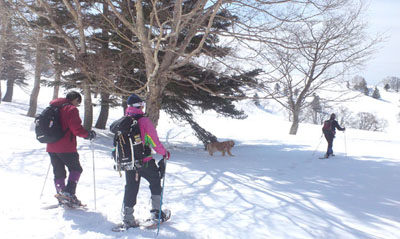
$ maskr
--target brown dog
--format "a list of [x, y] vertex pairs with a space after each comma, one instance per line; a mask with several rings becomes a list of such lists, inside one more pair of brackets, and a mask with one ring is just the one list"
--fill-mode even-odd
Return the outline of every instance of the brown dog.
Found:
[[217, 151], [218, 151], [222, 152], [222, 156], [225, 156], [225, 152], [227, 152], [230, 156], [234, 156], [231, 152], [230, 150], [234, 147], [235, 144], [234, 141], [230, 140], [229, 141], [217, 142], [213, 142], [208, 144], [207, 146], [207, 150], [212, 157], [213, 155], [213, 153]]

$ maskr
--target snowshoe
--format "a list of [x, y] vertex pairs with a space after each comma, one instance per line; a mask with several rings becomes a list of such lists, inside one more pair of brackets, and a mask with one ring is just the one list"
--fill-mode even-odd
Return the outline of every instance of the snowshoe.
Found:
[[135, 228], [140, 227], [140, 222], [136, 220], [135, 223], [131, 224], [132, 223], [123, 223], [117, 224], [113, 229], [112, 227], [112, 231], [117, 232], [122, 232], [126, 231], [131, 228]]
[[75, 196], [77, 195], [73, 195], [67, 192], [61, 192], [55, 195], [56, 199], [57, 198], [59, 206], [65, 208], [75, 208], [86, 207], [86, 204], [82, 204], [82, 202]]
[[[151, 229], [155, 228], [158, 226], [159, 214], [159, 210], [155, 209], [152, 209], [151, 212], [151, 217], [143, 222], [140, 226], [144, 228]], [[160, 218], [160, 224], [161, 224], [169, 220], [171, 216], [171, 212], [169, 209], [165, 209], [163, 210], [162, 210]]]

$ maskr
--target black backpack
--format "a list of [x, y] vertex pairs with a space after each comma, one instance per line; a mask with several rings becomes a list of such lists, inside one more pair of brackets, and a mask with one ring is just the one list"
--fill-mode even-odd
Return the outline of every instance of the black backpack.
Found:
[[59, 141], [63, 137], [65, 133], [62, 129], [61, 120], [60, 122], [59, 112], [61, 108], [67, 105], [70, 105], [70, 103], [66, 103], [58, 106], [51, 105], [45, 108], [40, 114], [36, 115], [35, 120], [35, 127], [36, 139], [41, 143], [53, 143]]
[[143, 159], [146, 157], [144, 156], [152, 154], [149, 147], [145, 147], [141, 139], [141, 135], [138, 120], [144, 115], [140, 115], [135, 117], [125, 116], [117, 120], [110, 125], [110, 130], [114, 135], [113, 145], [115, 146], [115, 150], [113, 150], [113, 158], [115, 162], [114, 168], [116, 171], [120, 171], [135, 170], [143, 166]]

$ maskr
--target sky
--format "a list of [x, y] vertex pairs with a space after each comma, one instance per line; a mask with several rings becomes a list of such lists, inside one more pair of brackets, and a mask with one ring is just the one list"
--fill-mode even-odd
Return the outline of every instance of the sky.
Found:
[[379, 45], [378, 52], [373, 56], [371, 60], [366, 63], [366, 68], [357, 73], [357, 74], [364, 77], [369, 84], [378, 84], [384, 78], [388, 76], [395, 76], [400, 77], [400, 32], [400, 0], [369, 0], [367, 2], [368, 6], [367, 15], [371, 34], [383, 33], [386, 37], [386, 40]]

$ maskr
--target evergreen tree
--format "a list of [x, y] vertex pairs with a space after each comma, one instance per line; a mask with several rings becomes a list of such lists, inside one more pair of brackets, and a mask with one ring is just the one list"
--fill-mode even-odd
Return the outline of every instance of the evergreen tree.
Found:
[[26, 81], [25, 69], [22, 63], [23, 61], [23, 52], [24, 48], [17, 33], [17, 26], [14, 18], [12, 17], [6, 27], [6, 32], [5, 46], [2, 53], [2, 65], [0, 73], [0, 80], [7, 80], [7, 85], [6, 92], [3, 98], [3, 101], [10, 102], [12, 101], [13, 95], [14, 85], [24, 86], [27, 85], [25, 81]]
[[380, 92], [379, 94], [379, 90], [376, 86], [372, 95], [372, 97], [376, 99], [380, 99], [381, 97]]
[[387, 92], [388, 90], [389, 92], [390, 86], [387, 82], [384, 87], [384, 88]]
[[254, 103], [256, 106], [260, 106], [260, 104], [259, 97], [257, 93], [255, 93], [254, 96]]
[[369, 96], [369, 90], [367, 86], [365, 86], [362, 91], [364, 94], [364, 95]]
[[280, 87], [279, 83], [276, 83], [274, 89], [275, 89], [275, 93], [279, 94], [280, 92]]
[[322, 109], [321, 100], [320, 102], [320, 98], [317, 94], [313, 94], [314, 97], [312, 101], [310, 106], [312, 110], [313, 114], [312, 115], [312, 119], [314, 124], [318, 124], [318, 114], [321, 113]]

